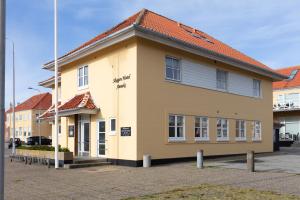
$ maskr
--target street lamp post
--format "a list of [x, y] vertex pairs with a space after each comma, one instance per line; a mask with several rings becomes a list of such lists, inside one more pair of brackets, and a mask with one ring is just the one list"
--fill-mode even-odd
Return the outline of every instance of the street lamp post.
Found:
[[12, 115], [13, 121], [13, 134], [12, 151], [12, 155], [15, 155], [15, 48], [14, 41], [9, 39], [10, 38], [5, 38], [10, 41], [11, 41], [12, 45], [12, 49], [13, 63], [13, 68], [12, 66], [13, 74], [13, 103], [12, 107], [13, 117]]
[[[40, 125], [40, 120], [38, 117], [37, 121], [38, 119], [38, 125], [39, 139], [39, 145], [41, 145], [41, 140]], [[41, 95], [41, 91], [38, 89], [30, 87], [28, 87], [28, 89], [37, 91], [39, 94], [40, 95]], [[40, 118], [41, 112], [40, 114], [41, 109], [40, 105], [41, 99], [38, 104], [39, 113], [38, 114]]]

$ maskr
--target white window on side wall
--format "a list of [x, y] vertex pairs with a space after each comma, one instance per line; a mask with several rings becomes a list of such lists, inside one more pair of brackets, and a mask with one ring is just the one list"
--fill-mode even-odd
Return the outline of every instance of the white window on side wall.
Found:
[[217, 121], [217, 141], [228, 141], [229, 139], [228, 133], [229, 133], [228, 129], [229, 125], [228, 119], [220, 118], [218, 118]]
[[261, 97], [261, 81], [259, 80], [253, 79], [253, 96], [256, 97]]
[[172, 141], [185, 140], [185, 121], [184, 116], [180, 115], [169, 115], [169, 140]]
[[167, 56], [165, 59], [166, 64], [165, 69], [165, 78], [168, 80], [177, 81], [181, 81], [181, 68], [179, 59]]
[[87, 65], [85, 66], [79, 67], [78, 70], [78, 87], [80, 88], [87, 87], [88, 85], [88, 67]]
[[210, 140], [209, 139], [208, 126], [209, 121], [208, 123], [208, 118], [206, 117], [195, 117], [195, 140], [206, 141]]
[[115, 134], [116, 132], [116, 119], [115, 118], [111, 118], [110, 121], [110, 130], [111, 134]]
[[217, 82], [216, 85], [217, 89], [226, 90], [228, 89], [228, 72], [226, 71], [222, 71], [224, 70], [217, 69], [216, 72], [216, 78]]
[[28, 131], [28, 136], [31, 136], [31, 128], [29, 126]]
[[254, 121], [253, 124], [253, 136], [252, 138], [255, 142], [255, 140], [258, 141], [256, 140], [261, 140], [261, 133], [262, 135], [261, 128], [261, 122], [259, 121]]
[[246, 124], [245, 120], [236, 120], [236, 140], [246, 140]]

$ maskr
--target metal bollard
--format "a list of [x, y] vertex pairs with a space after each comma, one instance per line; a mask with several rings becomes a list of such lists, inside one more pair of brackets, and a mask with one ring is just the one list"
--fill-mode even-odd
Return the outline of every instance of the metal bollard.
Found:
[[144, 168], [148, 168], [151, 167], [151, 156], [149, 155], [143, 155], [143, 166]]
[[28, 160], [27, 156], [24, 157], [25, 161], [25, 166], [27, 164]]
[[254, 159], [255, 161], [255, 156], [254, 151], [250, 151], [248, 152], [247, 153], [247, 167], [248, 171], [253, 172], [255, 171], [255, 163]]
[[33, 164], [32, 163], [32, 157], [29, 157], [29, 165]]
[[50, 168], [50, 159], [47, 159], [47, 167]]
[[197, 168], [201, 169], [205, 168], [203, 166], [203, 150], [198, 150], [197, 153]]

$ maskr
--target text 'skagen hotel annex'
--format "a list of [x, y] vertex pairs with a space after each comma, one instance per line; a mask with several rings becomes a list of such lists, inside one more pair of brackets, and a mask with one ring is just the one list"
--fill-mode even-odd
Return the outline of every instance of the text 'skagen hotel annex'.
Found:
[[[281, 80], [286, 77], [277, 73], [263, 64], [249, 57], [219, 41], [203, 32], [150, 11], [144, 9], [111, 29], [97, 36], [76, 49], [59, 58], [60, 84], [60, 100], [59, 111], [61, 130], [59, 137], [59, 143], [64, 147], [68, 147], [77, 156], [105, 157], [116, 164], [135, 166], [141, 166], [143, 154], [151, 154], [154, 163], [190, 158], [195, 156], [197, 149], [203, 149], [205, 156], [244, 153], [248, 150], [253, 150], [257, 152], [270, 152], [273, 148], [273, 139], [272, 82]], [[41, 116], [46, 120], [53, 121], [53, 107]], [[54, 88], [54, 79], [51, 78], [39, 84], [50, 88]], [[42, 67], [53, 72], [54, 62], [49, 62]], [[53, 131], [53, 140], [55, 135]]]

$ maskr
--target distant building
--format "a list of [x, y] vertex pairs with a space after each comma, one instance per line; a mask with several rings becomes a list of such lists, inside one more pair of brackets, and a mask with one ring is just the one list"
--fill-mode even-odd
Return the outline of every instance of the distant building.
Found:
[[[52, 102], [52, 95], [48, 93], [33, 96], [22, 103], [18, 104], [15, 108], [15, 137], [20, 139], [25, 142], [28, 137], [33, 136], [39, 136], [39, 131], [41, 136], [43, 136], [51, 138], [51, 126], [48, 122], [44, 121], [38, 122], [37, 118], [40, 114], [44, 112], [51, 106]], [[6, 113], [6, 128], [9, 133], [11, 139], [13, 136], [13, 118], [12, 107]]]
[[283, 125], [280, 129], [280, 134], [281, 138], [290, 138], [294, 139], [299, 140], [300, 128], [300, 75], [299, 70], [300, 72], [300, 66], [295, 66], [291, 67], [283, 68], [276, 71], [282, 74], [288, 76], [288, 79], [281, 81], [273, 83], [273, 109], [274, 121], [278, 121]]

